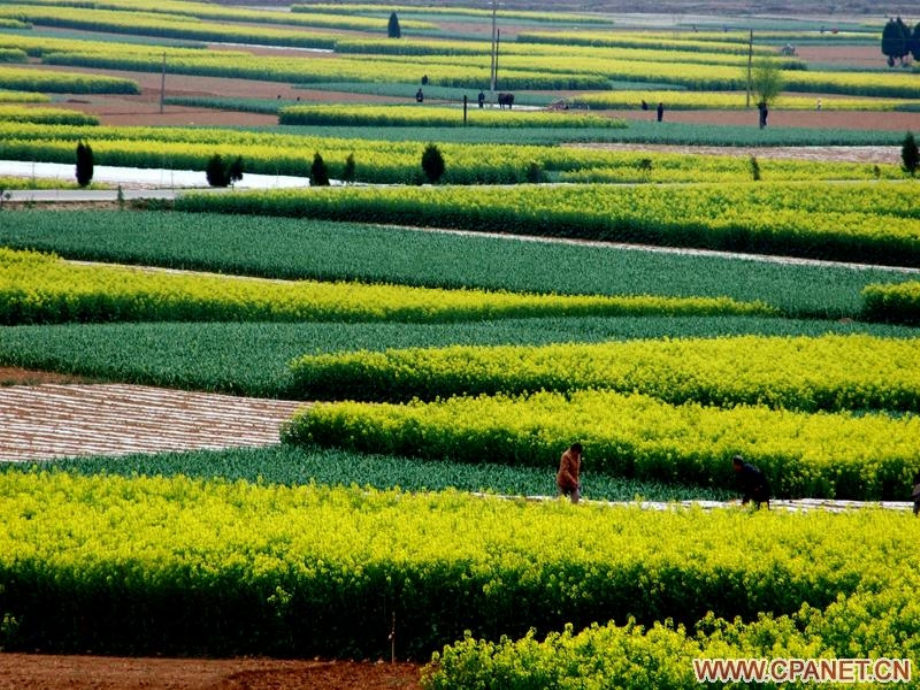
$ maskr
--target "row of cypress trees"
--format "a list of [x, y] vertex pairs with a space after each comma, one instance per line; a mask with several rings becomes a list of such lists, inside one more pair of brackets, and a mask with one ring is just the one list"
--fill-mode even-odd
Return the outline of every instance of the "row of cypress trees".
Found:
[[883, 30], [881, 46], [881, 51], [887, 58], [888, 66], [893, 67], [897, 61], [903, 65], [906, 57], [911, 54], [915, 60], [920, 60], [920, 22], [918, 22], [912, 30], [899, 16], [895, 19], [889, 19]]

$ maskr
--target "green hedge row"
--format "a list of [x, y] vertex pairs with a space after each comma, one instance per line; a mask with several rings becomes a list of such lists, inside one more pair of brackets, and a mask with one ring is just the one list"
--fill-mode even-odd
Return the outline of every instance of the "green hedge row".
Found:
[[904, 283], [889, 285], [869, 285], [861, 292], [864, 302], [862, 312], [863, 318], [876, 321], [906, 324], [915, 326], [920, 325], [920, 281], [909, 281]]
[[187, 194], [177, 199], [175, 207], [179, 211], [285, 216], [522, 234], [760, 253], [903, 266], [920, 266], [920, 244], [917, 240], [918, 214], [907, 187], [813, 183], [801, 185], [701, 185], [665, 188], [588, 185], [551, 187], [524, 185], [507, 188], [464, 187], [287, 191], [271, 191], [230, 195]]

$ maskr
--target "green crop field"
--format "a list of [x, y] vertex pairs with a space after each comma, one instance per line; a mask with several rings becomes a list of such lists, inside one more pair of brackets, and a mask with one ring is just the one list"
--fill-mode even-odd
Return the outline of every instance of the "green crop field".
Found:
[[733, 251], [914, 267], [920, 266], [920, 223], [912, 185], [861, 183], [846, 185], [825, 182], [759, 184], [749, 183], [656, 186], [590, 184], [546, 187], [542, 185], [517, 185], [511, 188], [443, 186], [403, 188], [353, 188], [329, 190], [273, 190], [231, 195], [188, 194], [177, 199], [176, 208], [183, 211], [285, 216], [452, 228], [467, 230]]
[[[51, 465], [57, 470], [87, 475], [156, 476], [185, 476], [205, 479], [219, 476], [231, 481], [259, 482], [295, 486], [308, 484], [354, 486], [384, 490], [399, 489], [412, 492], [456, 490], [518, 496], [541, 496], [554, 492], [553, 478], [542, 469], [486, 463], [482, 465], [445, 461], [430, 462], [408, 457], [351, 453], [346, 451], [318, 448], [307, 450], [286, 445], [265, 448], [154, 454], [114, 458], [98, 457], [62, 460], [37, 464], [27, 469], [48, 469]], [[599, 474], [591, 480], [591, 494], [597, 498], [610, 501], [632, 501], [723, 500], [731, 497], [732, 493], [718, 489], [669, 483], [640, 481]], [[0, 472], [13, 470], [11, 466], [0, 466]]]
[[0, 228], [0, 242], [7, 247], [54, 252], [66, 258], [288, 279], [349, 280], [454, 289], [463, 287], [518, 292], [621, 295], [646, 294], [674, 297], [727, 297], [744, 302], [763, 301], [794, 317], [856, 318], [862, 305], [861, 292], [869, 284], [902, 282], [911, 279], [912, 273], [829, 265], [821, 266], [752, 260], [741, 263], [728, 257], [664, 253], [623, 248], [538, 242], [509, 242], [501, 238], [425, 232], [417, 229], [253, 216], [231, 217], [215, 214], [140, 213], [110, 214], [76, 211], [65, 215], [34, 210], [9, 216], [12, 221]]
[[0, 362], [11, 365], [96, 376], [103, 379], [198, 390], [217, 391], [265, 397], [289, 398], [297, 396], [289, 363], [301, 355], [370, 349], [448, 346], [458, 344], [483, 345], [541, 344], [674, 337], [710, 337], [754, 334], [787, 336], [866, 333], [892, 337], [909, 337], [917, 332], [911, 328], [830, 321], [740, 317], [643, 317], [627, 318], [588, 318], [516, 319], [444, 325], [308, 323], [304, 324], [271, 323], [101, 324], [3, 327], [0, 331]]

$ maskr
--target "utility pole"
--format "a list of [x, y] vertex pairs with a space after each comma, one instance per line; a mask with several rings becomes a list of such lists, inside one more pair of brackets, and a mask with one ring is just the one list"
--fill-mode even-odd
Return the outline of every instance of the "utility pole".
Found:
[[492, 16], [491, 39], [491, 57], [490, 80], [490, 86], [491, 100], [494, 104], [497, 76], [497, 22], [497, 0], [492, 0]]
[[750, 104], [752, 92], [752, 68], [753, 46], [753, 31], [751, 28], [749, 38], [749, 51], [748, 55], [747, 78], [746, 108], [750, 108]]
[[498, 88], [498, 75], [500, 39], [500, 29], [496, 29], [495, 50], [495, 62], [493, 82], [493, 88], [496, 89]]
[[160, 106], [159, 110], [160, 114], [163, 114], [164, 110], [165, 82], [166, 78], [166, 54], [164, 51], [162, 62], [161, 83], [160, 102]]

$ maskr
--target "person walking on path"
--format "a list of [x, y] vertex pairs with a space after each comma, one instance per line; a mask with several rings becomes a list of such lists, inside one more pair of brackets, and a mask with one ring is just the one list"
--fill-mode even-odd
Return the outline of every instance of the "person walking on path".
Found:
[[769, 510], [770, 492], [769, 483], [763, 472], [752, 464], [745, 462], [741, 455], [735, 455], [732, 459], [734, 469], [742, 494], [742, 506], [753, 500], [759, 510], [761, 503], [765, 503]]
[[577, 504], [580, 498], [581, 490], [580, 475], [582, 454], [583, 450], [581, 443], [575, 442], [562, 455], [556, 481], [560, 496], [569, 496], [573, 504]]
[[664, 110], [663, 102], [659, 102], [658, 106], [657, 107], [657, 121], [662, 123]]

